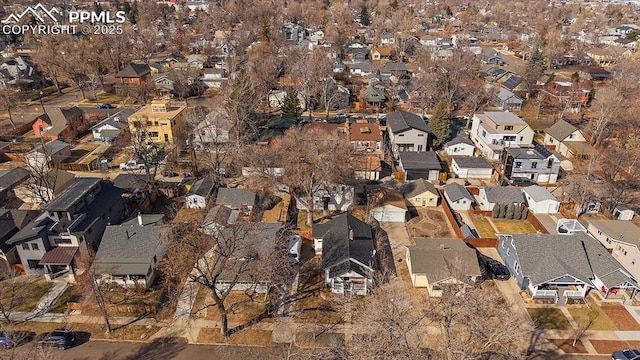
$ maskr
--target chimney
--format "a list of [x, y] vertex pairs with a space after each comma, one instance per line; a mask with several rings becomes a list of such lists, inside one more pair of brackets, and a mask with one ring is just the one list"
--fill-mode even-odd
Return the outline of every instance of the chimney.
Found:
[[351, 229], [349, 229], [349, 240], [353, 240], [354, 238], [353, 230]]
[[439, 246], [439, 248], [443, 250], [446, 249], [444, 242], [443, 244], [442, 242]]
[[141, 214], [139, 212], [137, 216], [138, 223], [141, 227], [143, 224], [143, 219]]

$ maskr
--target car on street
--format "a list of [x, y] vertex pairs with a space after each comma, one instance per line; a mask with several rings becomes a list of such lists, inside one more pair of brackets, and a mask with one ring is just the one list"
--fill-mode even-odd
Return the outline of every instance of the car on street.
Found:
[[110, 109], [114, 108], [114, 106], [110, 104], [106, 103], [104, 104], [99, 104], [97, 107], [100, 109]]
[[588, 180], [593, 183], [596, 184], [604, 184], [604, 179], [600, 176], [595, 174], [591, 174], [588, 176]]
[[122, 170], [137, 170], [146, 168], [144, 163], [140, 163], [139, 164], [137, 160], [132, 160], [122, 163], [120, 163], [119, 168]]
[[62, 350], [65, 350], [71, 347], [74, 339], [73, 334], [70, 330], [60, 329], [52, 332], [46, 335], [38, 341], [38, 347], [56, 347]]
[[622, 350], [616, 351], [612, 353], [611, 358], [613, 360], [640, 360], [640, 349], [624, 349]]
[[7, 349], [15, 347], [31, 341], [35, 335], [35, 333], [26, 331], [0, 331], [0, 348], [5, 348]]
[[503, 264], [498, 261], [494, 259], [487, 259], [485, 262], [485, 266], [488, 271], [494, 279], [503, 280], [509, 280], [510, 276], [509, 270]]
[[515, 177], [511, 179], [510, 184], [516, 186], [529, 186], [537, 184], [532, 180], [528, 178], [519, 177]]

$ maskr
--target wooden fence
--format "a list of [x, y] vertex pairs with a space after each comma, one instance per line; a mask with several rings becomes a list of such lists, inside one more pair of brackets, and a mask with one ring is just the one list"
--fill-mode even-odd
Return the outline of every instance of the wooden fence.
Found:
[[526, 220], [538, 231], [544, 234], [548, 234], [549, 233], [547, 230], [539, 221], [531, 211], [530, 212], [529, 210], [528, 215]]
[[457, 237], [460, 238], [464, 238], [460, 229], [460, 225], [455, 218], [445, 198], [444, 197], [444, 191], [440, 190], [442, 201], [441, 200], [442, 207], [448, 220], [452, 226]]
[[464, 241], [468, 244], [476, 248], [481, 247], [490, 247], [497, 248], [498, 244], [498, 239], [496, 238], [465, 238]]

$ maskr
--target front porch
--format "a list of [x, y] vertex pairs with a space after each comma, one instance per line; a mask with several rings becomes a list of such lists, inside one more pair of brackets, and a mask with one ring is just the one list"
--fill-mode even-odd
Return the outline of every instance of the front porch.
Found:
[[66, 281], [73, 283], [75, 280], [73, 265], [73, 260], [78, 251], [78, 246], [60, 246], [47, 251], [38, 264], [44, 266], [45, 270], [45, 277], [47, 281], [51, 281], [55, 279], [64, 280], [63, 276], [67, 277]]
[[591, 287], [585, 284], [579, 285], [557, 284], [540, 284], [542, 285], [535, 286], [529, 285], [527, 289], [533, 300], [551, 300], [557, 304], [561, 300], [562, 300], [561, 304], [566, 304], [570, 302], [570, 300], [578, 300], [583, 301], [588, 291]]
[[371, 287], [369, 283], [370, 280], [363, 278], [349, 278], [347, 277], [343, 278], [339, 278], [331, 279], [330, 287], [333, 293], [336, 293], [349, 296], [352, 295], [367, 295], [370, 291]]

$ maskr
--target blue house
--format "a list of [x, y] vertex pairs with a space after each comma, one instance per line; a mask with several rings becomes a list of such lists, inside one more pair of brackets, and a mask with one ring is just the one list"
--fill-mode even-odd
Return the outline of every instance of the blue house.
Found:
[[502, 258], [521, 289], [526, 291], [535, 299], [549, 299], [557, 302], [561, 299], [566, 303], [568, 299], [584, 299], [588, 291], [592, 289], [603, 292], [605, 296], [620, 289], [630, 291], [632, 299], [639, 288], [636, 279], [617, 262], [599, 242], [583, 232], [568, 235], [548, 234], [543, 235], [517, 234], [499, 234], [498, 252]]

